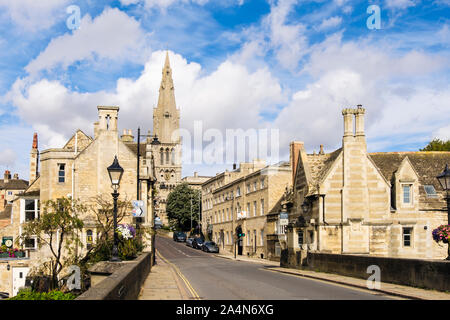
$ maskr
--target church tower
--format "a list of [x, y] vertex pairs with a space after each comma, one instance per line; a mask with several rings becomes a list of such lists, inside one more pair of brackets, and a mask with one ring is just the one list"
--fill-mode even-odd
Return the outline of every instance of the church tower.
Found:
[[170, 66], [169, 55], [167, 51], [164, 66], [162, 72], [162, 79], [159, 91], [158, 105], [153, 111], [153, 125], [154, 135], [156, 135], [161, 144], [151, 146], [154, 158], [157, 183], [156, 187], [158, 191], [159, 205], [155, 212], [166, 226], [168, 222], [166, 211], [166, 202], [169, 194], [181, 181], [182, 168], [181, 163], [181, 141], [179, 132], [180, 124], [180, 111], [176, 106], [174, 89], [174, 85], [172, 77], [172, 70]]

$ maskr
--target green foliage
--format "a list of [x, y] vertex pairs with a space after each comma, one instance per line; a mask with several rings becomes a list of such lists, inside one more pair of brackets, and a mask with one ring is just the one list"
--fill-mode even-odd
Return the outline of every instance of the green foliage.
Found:
[[422, 151], [450, 151], [450, 140], [445, 141], [435, 138], [437, 139], [433, 139], [425, 148], [419, 150]]
[[[172, 226], [174, 226], [176, 230], [181, 230], [186, 231], [191, 229], [191, 211], [192, 213], [193, 227], [197, 226], [199, 219], [199, 213], [201, 202], [200, 195], [200, 191], [190, 188], [186, 182], [177, 186], [169, 195], [167, 199], [167, 204], [166, 208], [168, 217]], [[192, 212], [191, 209], [191, 198], [192, 200]]]
[[75, 252], [75, 248], [83, 246], [79, 236], [83, 227], [83, 221], [77, 217], [86, 211], [86, 208], [77, 201], [70, 198], [61, 198], [56, 200], [48, 200], [43, 204], [40, 218], [28, 222], [24, 225], [20, 240], [25, 241], [28, 237], [36, 236], [39, 248], [44, 246], [48, 247], [52, 255], [49, 260], [41, 264], [38, 270], [33, 270], [32, 274], [37, 273], [49, 275], [52, 279], [51, 288], [54, 289], [58, 288], [58, 276], [65, 266], [67, 266], [74, 260]]
[[76, 298], [76, 296], [70, 293], [64, 293], [61, 291], [54, 290], [49, 292], [34, 292], [28, 289], [24, 289], [26, 290], [20, 290], [18, 294], [14, 297], [7, 299], [10, 300], [72, 300]]

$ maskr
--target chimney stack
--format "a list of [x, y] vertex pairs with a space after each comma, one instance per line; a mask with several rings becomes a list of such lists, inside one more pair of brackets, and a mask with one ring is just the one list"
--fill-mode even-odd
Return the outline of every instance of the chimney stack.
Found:
[[234, 163], [233, 166], [233, 170], [236, 170], [236, 163]]
[[29, 183], [31, 186], [31, 183], [37, 179], [38, 173], [39, 154], [38, 147], [38, 138], [37, 133], [34, 133], [33, 137], [33, 141], [32, 148], [30, 154], [30, 164]]
[[320, 149], [319, 153], [320, 155], [324, 155], [325, 153], [324, 154], [323, 144], [320, 145]]
[[13, 179], [18, 180], [19, 178], [18, 173], [16, 173], [13, 175]]
[[296, 171], [299, 155], [299, 153], [304, 144], [302, 143], [304, 142], [294, 141], [290, 143], [290, 162], [292, 174], [292, 182], [294, 185], [294, 182]]
[[4, 175], [4, 182], [5, 184], [9, 182], [9, 179], [11, 179], [11, 175], [9, 170], [5, 170]]

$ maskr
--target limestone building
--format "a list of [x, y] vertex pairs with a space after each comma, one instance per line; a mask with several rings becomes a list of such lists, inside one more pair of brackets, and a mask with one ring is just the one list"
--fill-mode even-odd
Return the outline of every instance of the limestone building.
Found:
[[287, 205], [289, 213], [288, 241], [289, 259], [294, 259], [298, 251], [312, 251], [347, 254], [360, 254], [395, 257], [426, 258], [445, 258], [447, 247], [436, 244], [432, 238], [432, 230], [440, 225], [447, 223], [447, 211], [441, 187], [436, 178], [450, 161], [450, 152], [400, 152], [368, 153], [364, 127], [365, 109], [360, 106], [343, 110], [344, 132], [341, 148], [330, 153], [307, 154], [302, 142], [291, 143], [291, 153], [294, 157], [293, 166], [293, 190], [287, 198]]
[[209, 176], [199, 176], [197, 172], [196, 173], [195, 171], [193, 176], [187, 176], [183, 178], [182, 178], [181, 182], [183, 183], [187, 183], [189, 187], [193, 188], [191, 189], [200, 190], [201, 192], [202, 187], [203, 186], [201, 185], [213, 177]]
[[[39, 152], [36, 133], [33, 138], [33, 143], [30, 154], [30, 182], [22, 181], [15, 177], [11, 180], [8, 172], [7, 186], [12, 182], [20, 182], [24, 185], [17, 191], [24, 191], [9, 205], [11, 210], [6, 218], [1, 216], [0, 239], [7, 238], [15, 241], [20, 237], [23, 224], [30, 220], [39, 219], [42, 203], [48, 200], [55, 200], [62, 197], [70, 197], [78, 200], [88, 207], [95, 205], [95, 197], [99, 196], [112, 201], [111, 192], [111, 185], [107, 170], [117, 155], [120, 164], [124, 169], [119, 191], [120, 195], [119, 199], [129, 201], [139, 199], [144, 201], [146, 216], [142, 222], [144, 227], [151, 227], [154, 222], [154, 214], [159, 215], [166, 224], [165, 203], [169, 193], [181, 180], [181, 143], [179, 132], [180, 111], [176, 108], [172, 75], [168, 53], [167, 53], [162, 75], [158, 104], [153, 111], [154, 135], [149, 134], [146, 139], [138, 144], [130, 129], [125, 129], [120, 138], [118, 131], [119, 106], [98, 106], [98, 121], [94, 123], [94, 138], [78, 129], [62, 148], [52, 148]], [[12, 280], [3, 282], [0, 290], [14, 295], [31, 267], [41, 264], [49, 256], [49, 252], [39, 249], [35, 238], [31, 237], [20, 244], [27, 251], [27, 261], [17, 260], [10, 264], [18, 264], [12, 271], [6, 270], [6, 264], [0, 261], [0, 277]], [[94, 215], [88, 211], [81, 217], [84, 223], [84, 228], [81, 235], [84, 250], [80, 247], [80, 253], [94, 243], [97, 236], [97, 226]], [[122, 222], [134, 223], [131, 211]], [[155, 192], [160, 201], [159, 208], [153, 207]], [[152, 239], [145, 239], [150, 249]], [[138, 182], [138, 160], [139, 162], [139, 185]], [[2, 271], [7, 272], [7, 276], [3, 275]], [[18, 274], [24, 276], [19, 279]]]
[[210, 237], [219, 245], [220, 249], [234, 253], [236, 229], [239, 225], [246, 236], [236, 243], [236, 254], [264, 258], [268, 257], [267, 246], [267, 234], [274, 234], [273, 230], [267, 228], [267, 214], [273, 210], [285, 191], [290, 186], [291, 174], [289, 163], [283, 163], [267, 166], [264, 161], [256, 160], [251, 163], [241, 163], [239, 168], [231, 172], [225, 172], [207, 181], [202, 188], [204, 196], [203, 200], [205, 208], [203, 212], [203, 227]]

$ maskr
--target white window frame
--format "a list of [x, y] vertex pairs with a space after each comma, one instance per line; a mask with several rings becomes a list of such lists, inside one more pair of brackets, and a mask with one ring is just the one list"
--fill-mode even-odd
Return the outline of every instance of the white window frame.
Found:
[[264, 229], [261, 229], [260, 232], [260, 246], [264, 246]]
[[264, 214], [264, 199], [261, 199], [260, 202], [260, 206], [261, 204], [260, 209], [260, 215], [263, 216]]
[[253, 201], [253, 216], [256, 216], [257, 212], [257, 201]]
[[[411, 183], [402, 183], [401, 186], [402, 193], [401, 194], [402, 199], [401, 199], [403, 206], [413, 206], [414, 197], [413, 196], [413, 189], [414, 185]], [[405, 202], [405, 187], [409, 187], [409, 202]]]

